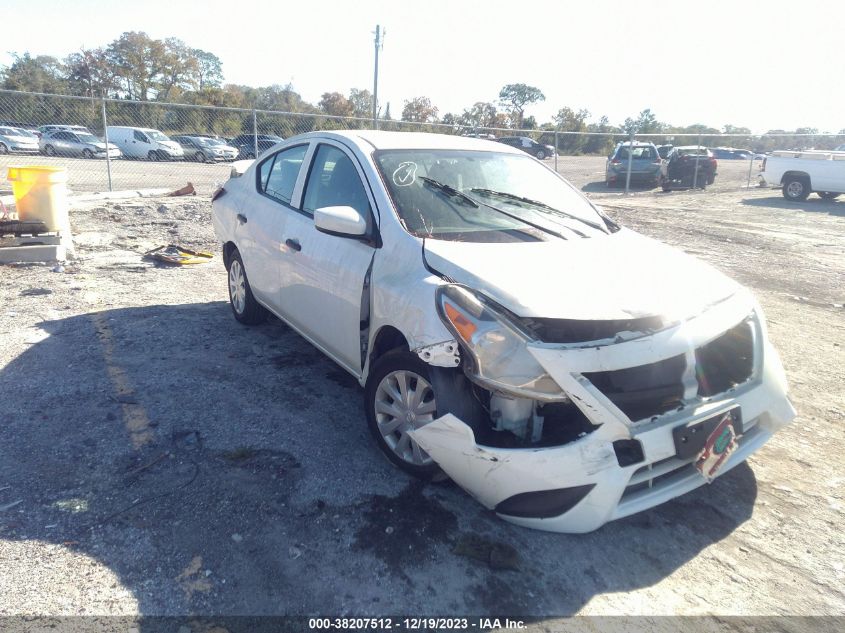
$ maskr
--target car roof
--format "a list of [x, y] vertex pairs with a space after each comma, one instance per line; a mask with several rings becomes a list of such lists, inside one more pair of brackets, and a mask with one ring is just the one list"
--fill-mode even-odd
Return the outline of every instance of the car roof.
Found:
[[312, 132], [292, 137], [288, 141], [295, 139], [326, 138], [340, 140], [346, 140], [356, 144], [362, 151], [398, 149], [446, 149], [482, 151], [504, 153], [522, 154], [521, 150], [499, 143], [493, 145], [490, 140], [453, 135], [418, 132], [393, 132], [377, 130], [342, 130], [336, 131]]

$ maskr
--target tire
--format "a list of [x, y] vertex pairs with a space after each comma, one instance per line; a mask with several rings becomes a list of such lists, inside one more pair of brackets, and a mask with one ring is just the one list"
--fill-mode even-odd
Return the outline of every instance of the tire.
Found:
[[195, 161], [203, 163], [207, 161], [203, 152], [197, 152], [195, 155]]
[[415, 355], [402, 349], [389, 352], [376, 361], [370, 371], [365, 388], [365, 407], [369, 429], [379, 447], [388, 459], [402, 470], [414, 476], [425, 479], [431, 478], [439, 469], [430, 457], [405, 433], [437, 418], [436, 402], [432, 382], [430, 367]]
[[92, 151], [88, 149], [84, 149], [82, 153], [82, 157], [86, 159], [93, 159], [94, 155]]
[[227, 274], [230, 304], [235, 319], [244, 325], [256, 325], [265, 321], [267, 317], [267, 310], [257, 302], [253, 296], [239, 251], [234, 250], [228, 258]]
[[544, 160], [546, 157], [546, 153], [542, 150], [538, 150], [536, 154], [535, 155], [538, 160]]
[[8, 147], [4, 144], [0, 142], [0, 155], [4, 155], [9, 153]]
[[670, 184], [664, 181], [662, 185], [661, 185], [663, 192], [669, 192], [673, 189], [672, 188]]
[[160, 160], [160, 158], [157, 152], [152, 150], [151, 149], [148, 153], [148, 160], [152, 161], [156, 161]]
[[[828, 200], [832, 200], [838, 197], [841, 194], [834, 192], [818, 192], [818, 195], [823, 199]], [[1, 149], [0, 153], [2, 153]]]
[[810, 184], [807, 178], [799, 176], [791, 176], [784, 179], [782, 191], [784, 198], [791, 201], [805, 201], [810, 192]]
[[46, 145], [44, 150], [46, 155], [48, 156], [55, 157], [56, 153], [55, 148], [51, 145]]

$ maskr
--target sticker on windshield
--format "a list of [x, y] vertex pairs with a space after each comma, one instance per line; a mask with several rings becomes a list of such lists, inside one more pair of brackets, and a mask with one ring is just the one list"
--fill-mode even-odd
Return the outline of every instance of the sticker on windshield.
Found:
[[401, 187], [411, 185], [415, 182], [417, 166], [416, 162], [407, 161], [401, 163], [393, 173], [392, 178], [394, 184]]

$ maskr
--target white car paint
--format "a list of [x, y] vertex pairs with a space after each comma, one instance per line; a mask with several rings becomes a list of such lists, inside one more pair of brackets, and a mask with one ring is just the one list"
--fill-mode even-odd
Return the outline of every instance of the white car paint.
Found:
[[767, 185], [779, 187], [785, 184], [785, 175], [801, 175], [809, 179], [809, 191], [819, 192], [845, 193], [845, 151], [780, 151], [772, 151], [764, 160], [760, 176]]
[[159, 131], [149, 128], [118, 126], [108, 126], [107, 131], [108, 141], [118, 146], [124, 156], [131, 158], [148, 159], [150, 152], [156, 152], [171, 159], [184, 159], [184, 151], [180, 145]]
[[[400, 331], [420, 357], [434, 367], [451, 367], [466, 355], [436, 310], [437, 290], [456, 282], [488, 297], [520, 317], [590, 320], [626, 319], [663, 314], [667, 324], [657, 332], [631, 332], [606, 340], [562, 344], [527, 342], [527, 351], [597, 430], [560, 446], [505, 449], [477, 445], [472, 429], [457, 416], [448, 413], [411, 434], [448, 475], [489, 509], [515, 495], [585, 485], [594, 486], [574, 507], [556, 517], [537, 518], [502, 515], [507, 520], [531, 527], [562, 532], [586, 532], [612, 520], [662, 503], [707, 482], [687, 461], [676, 458], [672, 430], [741, 406], [745, 433], [727, 468], [740, 463], [794, 416], [782, 365], [768, 341], [761, 308], [742, 287], [700, 261], [626, 229], [588, 238], [510, 244], [455, 242], [414, 236], [404, 228], [375, 161], [376, 149], [454, 149], [524, 155], [520, 150], [478, 139], [427, 134], [347, 131], [314, 132], [289, 139], [264, 153], [263, 157], [304, 143], [308, 147], [287, 208], [256, 192], [258, 162], [239, 165], [212, 206], [215, 232], [222, 245], [234, 244], [240, 251], [257, 300], [365, 384], [373, 359], [360, 348], [371, 350], [380, 331], [388, 325]], [[318, 143], [341, 149], [353, 162], [367, 193], [379, 244], [317, 232], [312, 217], [299, 212], [308, 171]], [[684, 406], [643, 420], [632, 420], [583, 375], [588, 372], [618, 370], [681, 355], [686, 361]], [[753, 369], [746, 383], [705, 398], [696, 395], [695, 350], [746, 321], [753, 336]], [[643, 460], [621, 467], [612, 442], [632, 439], [641, 442]], [[369, 297], [369, 328], [360, 329], [363, 297]]]

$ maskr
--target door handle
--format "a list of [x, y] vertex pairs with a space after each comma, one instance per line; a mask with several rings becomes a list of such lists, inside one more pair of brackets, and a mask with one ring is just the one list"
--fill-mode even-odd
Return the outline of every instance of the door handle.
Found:
[[286, 240], [285, 244], [290, 248], [295, 251], [301, 251], [301, 245], [299, 241], [295, 239], [290, 239], [290, 238]]
[[240, 213], [236, 215], [237, 219], [240, 224], [244, 224], [247, 223], [247, 217]]

